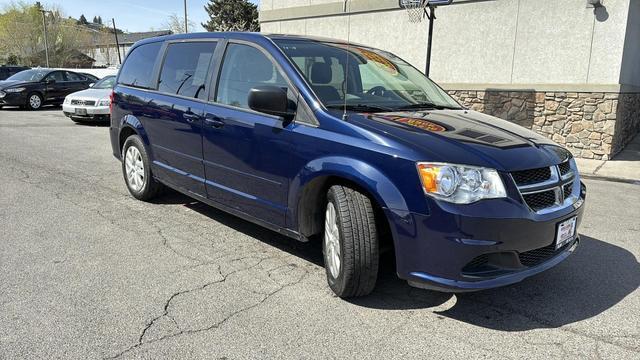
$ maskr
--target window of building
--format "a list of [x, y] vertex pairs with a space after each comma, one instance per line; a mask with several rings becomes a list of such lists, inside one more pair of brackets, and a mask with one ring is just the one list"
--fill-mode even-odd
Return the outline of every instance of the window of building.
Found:
[[158, 90], [166, 93], [201, 99], [205, 99], [205, 92], [207, 73], [212, 59], [216, 44], [215, 42], [193, 42], [191, 43], [177, 43], [169, 45], [165, 59], [162, 68], [158, 88]]

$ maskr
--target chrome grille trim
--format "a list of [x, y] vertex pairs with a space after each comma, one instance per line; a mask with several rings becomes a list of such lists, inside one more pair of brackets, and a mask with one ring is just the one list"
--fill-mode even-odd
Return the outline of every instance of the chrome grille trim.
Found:
[[[573, 159], [568, 159], [570, 170], [563, 175], [560, 170], [560, 165], [555, 165], [550, 167], [551, 175], [549, 179], [542, 182], [523, 185], [518, 185], [512, 175], [511, 178], [518, 189], [524, 204], [528, 206], [531, 211], [537, 214], [548, 214], [565, 208], [578, 202], [580, 190], [579, 174], [577, 168]], [[525, 198], [526, 195], [548, 192], [553, 190], [555, 194], [555, 200], [554, 204], [548, 207], [535, 210], [527, 202]], [[570, 189], [565, 188], [569, 185]]]

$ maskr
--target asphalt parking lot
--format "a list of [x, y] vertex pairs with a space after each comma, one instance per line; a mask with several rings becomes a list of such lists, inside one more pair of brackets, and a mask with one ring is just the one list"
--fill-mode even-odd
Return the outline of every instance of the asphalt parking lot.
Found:
[[599, 358], [628, 359], [640, 357], [640, 265], [640, 185], [586, 179], [589, 190], [586, 215], [581, 227], [582, 243], [574, 255], [554, 269], [510, 287], [476, 293], [452, 295], [411, 288], [396, 278], [387, 260], [375, 292], [369, 297], [348, 301], [333, 296], [326, 284], [319, 244], [299, 243], [171, 192], [151, 204], [137, 201], [127, 194], [118, 163], [111, 154], [107, 126], [79, 125], [64, 117], [60, 108], [33, 112], [4, 109], [0, 115], [0, 359], [35, 358], [195, 358], [233, 359], [254, 358], [541, 358]]

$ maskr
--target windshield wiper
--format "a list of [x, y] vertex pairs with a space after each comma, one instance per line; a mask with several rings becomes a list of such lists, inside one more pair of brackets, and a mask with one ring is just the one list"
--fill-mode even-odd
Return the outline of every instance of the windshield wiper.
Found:
[[365, 104], [333, 104], [325, 106], [328, 108], [335, 109], [345, 109], [353, 111], [378, 112], [383, 112], [394, 111], [394, 108], [377, 105]]
[[457, 107], [437, 104], [428, 102], [422, 102], [424, 103], [420, 103], [405, 105], [395, 108], [395, 110], [404, 110], [427, 109], [434, 109], [441, 110], [446, 109], [455, 110], [459, 110], [463, 109], [461, 107]]

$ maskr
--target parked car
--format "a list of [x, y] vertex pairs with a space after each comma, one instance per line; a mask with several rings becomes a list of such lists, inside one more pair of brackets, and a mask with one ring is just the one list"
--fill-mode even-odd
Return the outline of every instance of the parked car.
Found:
[[88, 88], [91, 81], [74, 72], [42, 68], [36, 68], [22, 71], [13, 75], [4, 81], [0, 81], [0, 108], [4, 106], [19, 106], [34, 110], [41, 108], [44, 104], [49, 104], [60, 105], [64, 100], [65, 96], [71, 93]]
[[210, 33], [168, 36], [140, 41], [133, 46], [120, 70], [112, 95], [110, 136], [114, 155], [121, 160], [124, 179], [130, 193], [139, 200], [151, 200], [164, 186], [298, 240], [322, 239], [326, 274], [330, 288], [340, 297], [361, 296], [371, 292], [376, 282], [380, 252], [394, 250], [397, 275], [414, 286], [445, 291], [471, 291], [512, 284], [558, 264], [573, 252], [579, 241], [577, 229], [583, 215], [586, 190], [570, 152], [546, 138], [510, 122], [464, 108], [413, 66], [389, 52], [336, 40], [249, 33]]
[[19, 66], [8, 65], [6, 66], [0, 66], [0, 80], [4, 80], [13, 75], [21, 71], [29, 69], [29, 67]]
[[107, 76], [95, 83], [91, 88], [67, 95], [63, 104], [63, 113], [68, 117], [75, 122], [98, 121], [108, 121], [110, 112], [110, 95], [115, 82], [115, 76]]

